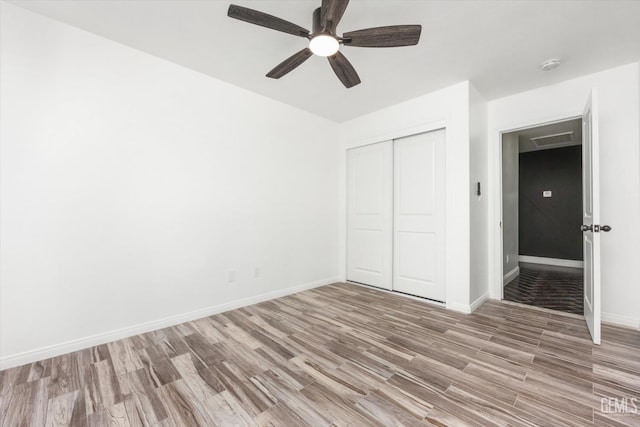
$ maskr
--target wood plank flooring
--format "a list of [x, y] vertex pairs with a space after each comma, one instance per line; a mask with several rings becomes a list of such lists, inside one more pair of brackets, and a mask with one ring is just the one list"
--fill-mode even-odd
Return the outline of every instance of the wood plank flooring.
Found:
[[[634, 403], [640, 408], [640, 332], [628, 329], [603, 326], [601, 347], [592, 345], [585, 324], [579, 319], [493, 301], [487, 302], [472, 315], [464, 315], [404, 297], [349, 284], [335, 284], [0, 372], [0, 417], [2, 426], [331, 426], [424, 426], [428, 425], [519, 426], [585, 426], [589, 425], [640, 426], [640, 415], [632, 413]], [[628, 402], [627, 413], [612, 414], [616, 401], [602, 398]]]

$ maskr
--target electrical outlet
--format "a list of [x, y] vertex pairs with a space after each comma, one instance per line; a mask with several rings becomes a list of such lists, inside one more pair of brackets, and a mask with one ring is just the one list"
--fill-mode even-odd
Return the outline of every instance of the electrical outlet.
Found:
[[236, 278], [236, 271], [234, 270], [229, 270], [228, 273], [228, 282], [231, 283], [235, 282]]
[[506, 255], [506, 261], [508, 265], [509, 262], [509, 254]]
[[256, 267], [254, 271], [254, 276], [255, 278], [259, 278], [260, 276], [260, 268], [258, 267]]

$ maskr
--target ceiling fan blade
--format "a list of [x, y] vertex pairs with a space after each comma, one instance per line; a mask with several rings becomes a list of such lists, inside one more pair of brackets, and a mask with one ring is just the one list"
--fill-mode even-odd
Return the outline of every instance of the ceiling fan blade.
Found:
[[343, 35], [345, 46], [370, 47], [392, 47], [416, 45], [418, 43], [421, 33], [421, 25], [400, 25], [396, 26], [390, 26], [371, 28], [345, 33]]
[[304, 62], [313, 55], [313, 54], [309, 48], [306, 48], [296, 53], [279, 64], [266, 74], [266, 76], [271, 78], [278, 79], [282, 77], [296, 68]]
[[228, 12], [229, 17], [257, 25], [283, 32], [302, 37], [307, 37], [310, 31], [297, 25], [279, 18], [259, 11], [231, 4], [229, 7]]
[[350, 88], [360, 83], [360, 79], [357, 73], [351, 64], [342, 53], [338, 51], [337, 53], [332, 56], [328, 57], [329, 62], [335, 73], [340, 80], [346, 88]]
[[334, 33], [341, 19], [344, 14], [350, 0], [323, 0], [321, 10], [321, 27], [330, 33]]

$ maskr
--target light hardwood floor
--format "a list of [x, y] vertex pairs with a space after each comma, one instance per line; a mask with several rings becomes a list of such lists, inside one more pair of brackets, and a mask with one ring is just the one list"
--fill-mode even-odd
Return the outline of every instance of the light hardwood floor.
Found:
[[41, 425], [160, 426], [184, 426], [207, 425], [322, 426], [515, 425], [581, 426], [590, 425], [640, 425], [640, 414], [615, 415], [604, 412], [616, 402], [607, 400], [602, 412], [601, 398], [634, 399], [640, 410], [640, 332], [604, 325], [601, 347], [592, 345], [586, 327], [581, 319], [498, 302], [488, 301], [472, 315], [464, 315], [404, 297], [349, 284], [335, 284], [0, 372], [0, 415], [3, 426]]

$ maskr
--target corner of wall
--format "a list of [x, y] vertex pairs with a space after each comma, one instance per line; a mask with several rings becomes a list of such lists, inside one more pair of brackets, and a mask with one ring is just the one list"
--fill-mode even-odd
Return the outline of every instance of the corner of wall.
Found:
[[447, 304], [446, 308], [455, 311], [466, 314], [470, 314], [477, 310], [482, 304], [490, 298], [489, 292], [487, 291], [475, 299], [469, 304], [463, 304], [455, 302], [451, 304]]
[[488, 214], [489, 206], [487, 194], [488, 186], [488, 173], [489, 169], [487, 124], [488, 120], [488, 105], [482, 94], [469, 82], [469, 160], [470, 218], [470, 279], [469, 302], [477, 301], [484, 296], [488, 296], [488, 280], [489, 227]]

